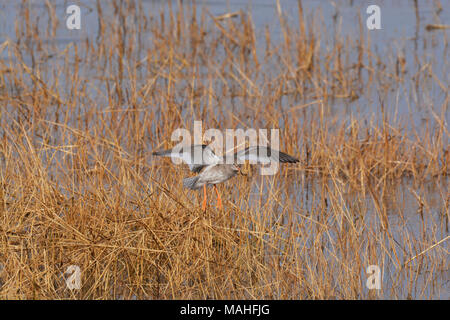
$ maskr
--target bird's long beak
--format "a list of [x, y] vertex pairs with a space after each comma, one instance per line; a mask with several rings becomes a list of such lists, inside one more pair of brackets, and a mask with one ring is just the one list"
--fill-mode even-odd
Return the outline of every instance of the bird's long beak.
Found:
[[248, 174], [244, 174], [242, 171], [240, 166], [237, 166], [239, 174], [243, 176], [246, 176]]

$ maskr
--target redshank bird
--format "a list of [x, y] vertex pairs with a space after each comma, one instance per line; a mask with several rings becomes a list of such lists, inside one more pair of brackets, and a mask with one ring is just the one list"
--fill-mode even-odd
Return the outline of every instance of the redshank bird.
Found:
[[209, 145], [194, 145], [153, 152], [153, 155], [182, 159], [189, 166], [190, 170], [199, 175], [183, 179], [183, 187], [194, 190], [203, 188], [204, 196], [202, 206], [203, 211], [205, 211], [207, 202], [206, 187], [212, 184], [217, 195], [217, 203], [219, 208], [223, 209], [221, 197], [216, 185], [228, 180], [241, 172], [238, 163], [242, 163], [246, 160], [248, 160], [263, 164], [267, 164], [272, 162], [289, 163], [297, 163], [299, 160], [285, 153], [270, 148], [265, 146], [253, 146], [237, 152], [233, 156], [231, 164], [228, 158], [216, 155]]

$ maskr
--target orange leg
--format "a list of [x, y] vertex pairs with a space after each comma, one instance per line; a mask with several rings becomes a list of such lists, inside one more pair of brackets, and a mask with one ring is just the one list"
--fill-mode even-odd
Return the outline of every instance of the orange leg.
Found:
[[204, 211], [206, 211], [206, 204], [207, 198], [206, 189], [206, 185], [204, 185], [204, 196], [203, 200], [202, 209]]
[[214, 187], [214, 188], [216, 192], [217, 196], [217, 202], [219, 209], [223, 209], [221, 197], [219, 192], [215, 184]]

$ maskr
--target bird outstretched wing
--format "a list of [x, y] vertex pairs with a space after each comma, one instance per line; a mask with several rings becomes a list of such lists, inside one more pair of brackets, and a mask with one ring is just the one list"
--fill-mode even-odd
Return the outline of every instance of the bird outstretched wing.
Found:
[[205, 166], [221, 163], [222, 159], [221, 157], [217, 156], [209, 146], [204, 144], [202, 145], [196, 145], [178, 146], [174, 148], [166, 150], [162, 150], [153, 152], [153, 155], [162, 156], [181, 159], [184, 163], [188, 164], [191, 171], [197, 173], [201, 171]]
[[242, 163], [247, 160], [256, 163], [266, 164], [273, 161], [283, 163], [295, 163], [299, 162], [299, 160], [285, 153], [271, 148], [266, 146], [252, 146], [240, 151], [239, 151], [234, 154], [234, 160], [238, 162]]

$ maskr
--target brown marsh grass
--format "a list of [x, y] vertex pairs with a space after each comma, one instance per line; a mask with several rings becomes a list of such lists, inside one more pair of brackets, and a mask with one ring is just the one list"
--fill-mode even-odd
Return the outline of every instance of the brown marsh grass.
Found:
[[[448, 83], [437, 75], [436, 65], [419, 53], [411, 64], [399, 50], [391, 49], [387, 56], [373, 51], [361, 17], [357, 39], [343, 36], [335, 28], [332, 43], [325, 40], [334, 30], [327, 30], [320, 12], [307, 14], [299, 1], [296, 8], [297, 24], [291, 24], [279, 4], [276, 9], [282, 34], [273, 40], [268, 28], [256, 31], [251, 14], [241, 11], [220, 17], [213, 16], [206, 8], [171, 2], [160, 12], [144, 12], [141, 1], [96, 1], [91, 8], [98, 13], [98, 33], [57, 47], [55, 37], [66, 22], [55, 14], [56, 8], [46, 1], [49, 19], [42, 28], [34, 8], [23, 2], [15, 27], [15, 38], [0, 43], [0, 134], [0, 298], [7, 299], [326, 299], [426, 298], [442, 297], [448, 287], [449, 153], [448, 134]], [[285, 166], [273, 177], [260, 177], [255, 169], [246, 165], [247, 177], [238, 177], [218, 187], [223, 194], [224, 211], [217, 210], [213, 199], [206, 213], [201, 212], [199, 196], [182, 188], [181, 177], [190, 175], [186, 167], [173, 165], [169, 160], [151, 158], [151, 150], [173, 146], [170, 135], [177, 127], [192, 129], [194, 120], [202, 120], [205, 128], [280, 128], [282, 150], [300, 158], [301, 164]], [[414, 124], [409, 117], [397, 117], [395, 93], [405, 94], [407, 104], [417, 103], [417, 96], [426, 96], [432, 86], [446, 97], [437, 105], [431, 97], [423, 106], [430, 118]], [[363, 105], [368, 97], [376, 97], [377, 109], [364, 120], [335, 114], [334, 104], [355, 102]], [[366, 267], [379, 264], [384, 273], [382, 290], [366, 289]], [[69, 291], [62, 275], [69, 265], [80, 266], [82, 289]], [[448, 45], [445, 31], [439, 31], [438, 40]], [[445, 61], [439, 68], [448, 69]]]

